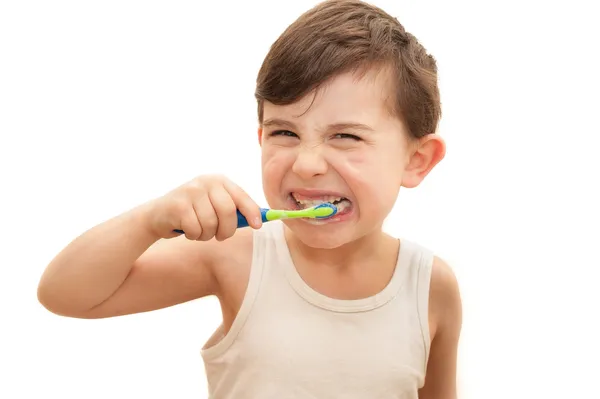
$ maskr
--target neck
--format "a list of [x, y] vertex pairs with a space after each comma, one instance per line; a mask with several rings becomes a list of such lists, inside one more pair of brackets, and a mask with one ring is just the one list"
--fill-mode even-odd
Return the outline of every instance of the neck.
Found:
[[295, 237], [289, 228], [285, 227], [285, 236], [289, 246], [292, 248], [306, 260], [312, 262], [316, 262], [322, 265], [337, 268], [346, 268], [354, 264], [361, 264], [367, 259], [372, 259], [374, 253], [380, 253], [386, 251], [378, 251], [390, 240], [387, 240], [388, 236], [379, 228], [355, 240], [338, 247], [330, 249], [316, 248], [310, 247], [305, 244]]

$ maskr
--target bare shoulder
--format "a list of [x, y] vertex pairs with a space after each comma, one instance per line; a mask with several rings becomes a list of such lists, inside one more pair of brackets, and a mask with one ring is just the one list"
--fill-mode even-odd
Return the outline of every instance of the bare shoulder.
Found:
[[171, 239], [158, 241], [137, 259], [124, 283], [105, 301], [90, 311], [87, 317], [92, 318], [110, 317], [156, 310], [208, 296], [215, 296], [222, 298], [231, 289], [232, 283], [245, 279], [244, 263], [252, 257], [252, 229], [240, 229], [230, 238], [224, 241], [192, 241], [183, 236]]
[[[442, 328], [448, 328], [450, 324], [461, 323], [461, 317], [462, 306], [459, 285], [456, 275], [450, 265], [442, 259], [436, 256], [433, 261], [431, 275], [429, 299], [431, 316], [435, 325], [435, 330]], [[431, 334], [433, 339], [435, 334]]]
[[438, 257], [434, 257], [430, 282], [429, 303], [429, 318], [431, 337], [431, 345], [424, 386], [419, 393], [419, 398], [426, 399], [432, 398], [441, 399], [455, 399], [457, 394], [456, 380], [457, 370], [458, 346], [462, 324], [462, 303], [458, 281], [455, 274], [450, 265]]

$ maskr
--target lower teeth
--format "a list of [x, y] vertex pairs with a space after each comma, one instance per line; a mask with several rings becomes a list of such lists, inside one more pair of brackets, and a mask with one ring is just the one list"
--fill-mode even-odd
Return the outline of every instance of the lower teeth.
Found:
[[350, 202], [347, 200], [345, 199], [335, 204], [336, 208], [337, 206], [338, 212], [339, 212], [343, 210], [350, 205]]
[[[335, 201], [331, 203], [336, 206], [337, 210], [337, 212], [339, 212], [350, 206], [350, 201], [344, 198], [338, 201]], [[296, 202], [297, 204], [300, 209], [304, 209], [317, 206], [323, 204], [328, 202], [317, 201], [301, 203], [297, 201]]]

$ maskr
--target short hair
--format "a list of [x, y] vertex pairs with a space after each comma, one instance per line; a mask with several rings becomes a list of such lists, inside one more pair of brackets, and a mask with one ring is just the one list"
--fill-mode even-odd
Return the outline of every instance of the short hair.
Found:
[[412, 34], [408, 33], [398, 20], [376, 6], [357, 0], [326, 0], [304, 13], [286, 29], [272, 45], [258, 73], [255, 95], [258, 103], [258, 120], [262, 124], [265, 101], [280, 105], [291, 104], [317, 89], [338, 75], [348, 72], [365, 72], [374, 68], [388, 68], [392, 77], [390, 110], [404, 122], [412, 137], [419, 138], [436, 131], [441, 114], [441, 109], [436, 60], [425, 49]]

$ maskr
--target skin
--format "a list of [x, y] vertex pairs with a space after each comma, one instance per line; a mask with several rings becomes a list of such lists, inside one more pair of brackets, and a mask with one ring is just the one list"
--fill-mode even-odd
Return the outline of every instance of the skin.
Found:
[[[401, 187], [415, 188], [445, 155], [444, 141], [434, 133], [420, 139], [413, 139], [400, 119], [389, 112], [386, 103], [387, 72], [374, 70], [359, 78], [351, 73], [340, 75], [318, 92], [290, 105], [280, 106], [268, 103], [264, 104], [264, 122], [258, 133], [262, 149], [263, 184], [267, 201], [272, 208], [289, 207], [289, 192], [297, 190], [331, 191], [352, 199], [353, 213], [348, 220], [316, 226], [304, 220], [287, 220], [286, 236], [294, 262], [303, 279], [316, 290], [333, 298], [355, 299], [376, 294], [385, 286], [392, 274], [395, 263], [396, 240], [382, 232], [382, 224], [396, 202]], [[456, 398], [456, 368], [458, 343], [462, 321], [460, 296], [457, 281], [450, 267], [436, 256], [433, 266], [430, 294], [430, 335], [432, 339], [425, 386], [419, 391], [419, 398]]]
[[[285, 236], [296, 268], [308, 285], [327, 296], [343, 299], [355, 299], [373, 295], [382, 290], [391, 278], [396, 259], [398, 241], [382, 232], [383, 221], [392, 209], [401, 187], [415, 188], [444, 156], [444, 141], [434, 133], [420, 139], [412, 139], [400, 119], [389, 113], [386, 104], [387, 74], [372, 70], [360, 79], [351, 74], [340, 75], [319, 91], [290, 105], [280, 106], [269, 103], [264, 104], [264, 122], [257, 133], [261, 148], [264, 191], [271, 208], [289, 208], [296, 204], [290, 200], [289, 191], [302, 191], [309, 196], [320, 190], [332, 191], [352, 200], [352, 211], [344, 220], [327, 222], [317, 225], [301, 220], [286, 220]], [[90, 229], [75, 239], [55, 257], [45, 270], [38, 287], [38, 300], [50, 311], [65, 316], [81, 318], [104, 318], [155, 310], [211, 295], [219, 298], [223, 315], [222, 332], [227, 333], [240, 308], [248, 281], [252, 256], [252, 229], [235, 229], [235, 209], [239, 209], [248, 219], [252, 228], [260, 228], [259, 207], [242, 189], [223, 176], [201, 176], [164, 195]], [[461, 326], [461, 303], [458, 285], [450, 267], [439, 258], [435, 258], [431, 277], [429, 319], [431, 348], [425, 384], [419, 394], [420, 399], [448, 399], [456, 397], [456, 367], [458, 342]], [[172, 229], [184, 229], [185, 235], [177, 236]]]

